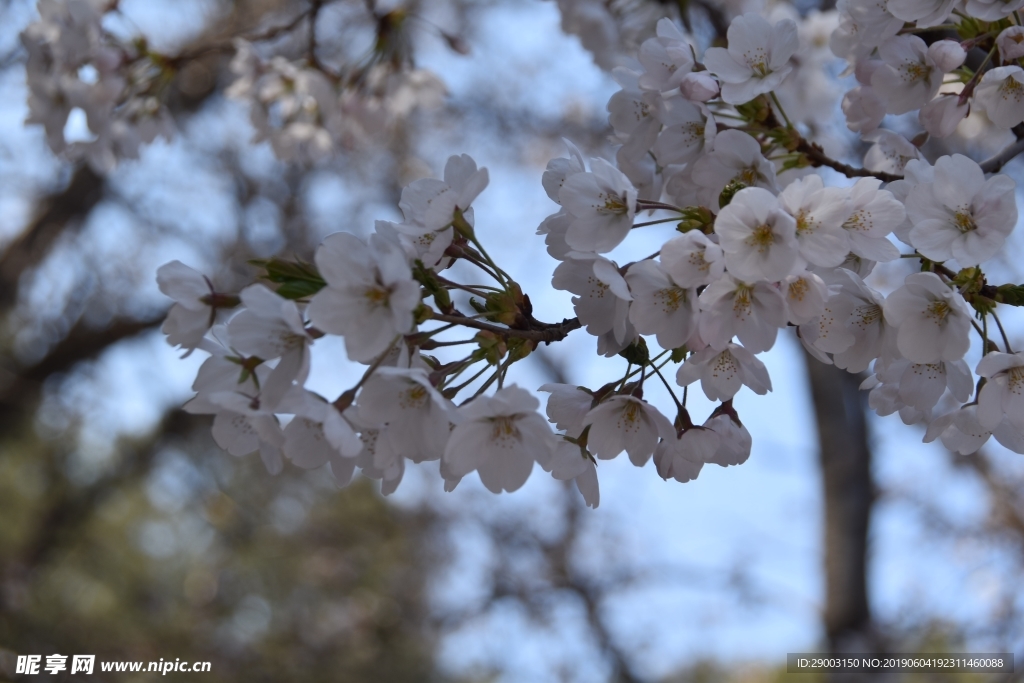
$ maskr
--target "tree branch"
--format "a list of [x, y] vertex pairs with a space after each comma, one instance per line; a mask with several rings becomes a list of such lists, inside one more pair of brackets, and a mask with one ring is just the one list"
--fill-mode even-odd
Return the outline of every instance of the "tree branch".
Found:
[[817, 143], [810, 142], [802, 138], [796, 150], [801, 153], [816, 167], [825, 166], [830, 168], [851, 178], [860, 177], [874, 177], [886, 182], [891, 182], [902, 179], [904, 176], [871, 170], [851, 166], [828, 157]]
[[1007, 163], [1020, 154], [1024, 153], [1024, 137], [1020, 137], [1016, 142], [1009, 145], [997, 154], [981, 163], [980, 166], [985, 173], [993, 173], [997, 172]]
[[578, 318], [566, 319], [561, 323], [553, 324], [530, 321], [536, 324], [537, 329], [518, 329], [499, 326], [458, 315], [448, 315], [436, 313], [430, 319], [445, 322], [450, 322], [472, 328], [495, 333], [505, 338], [517, 338], [546, 343], [561, 341], [572, 331], [580, 328], [581, 324]]

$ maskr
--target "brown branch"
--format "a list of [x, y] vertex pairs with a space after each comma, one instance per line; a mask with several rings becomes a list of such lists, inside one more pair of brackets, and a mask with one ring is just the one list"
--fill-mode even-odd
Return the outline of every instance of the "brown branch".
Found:
[[872, 171], [867, 169], [855, 167], [838, 161], [827, 156], [821, 146], [816, 143], [808, 141], [801, 137], [800, 142], [795, 151], [802, 153], [814, 167], [826, 166], [851, 178], [862, 177], [874, 177], [886, 182], [901, 180], [904, 176], [878, 171]]
[[548, 324], [530, 320], [533, 325], [537, 326], [533, 329], [519, 329], [499, 326], [458, 315], [448, 315], [436, 313], [430, 319], [445, 322], [455, 323], [468, 327], [494, 333], [506, 338], [517, 338], [546, 343], [561, 341], [572, 331], [580, 328], [581, 324], [578, 318], [566, 319], [557, 324]]
[[105, 180], [87, 165], [83, 165], [74, 172], [67, 187], [44, 198], [41, 203], [45, 208], [7, 248], [0, 257], [0, 311], [6, 311], [15, 303], [20, 279], [25, 272], [42, 261], [58, 238], [73, 221], [84, 218], [101, 199], [103, 195]]
[[26, 368], [0, 367], [0, 432], [10, 428], [18, 416], [33, 409], [39, 398], [43, 382], [53, 375], [68, 371], [81, 362], [95, 358], [115, 343], [158, 327], [165, 316], [163, 315], [141, 320], [121, 319], [104, 328], [93, 328], [80, 323], [73, 328], [63, 340], [50, 350], [42, 360]]

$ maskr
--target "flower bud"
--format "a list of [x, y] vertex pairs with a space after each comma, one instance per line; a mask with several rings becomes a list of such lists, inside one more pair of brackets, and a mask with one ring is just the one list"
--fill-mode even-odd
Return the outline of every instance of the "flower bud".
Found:
[[950, 72], [962, 65], [966, 57], [966, 52], [958, 42], [951, 40], [940, 40], [929, 46], [928, 51], [929, 56], [936, 66], [944, 72]]
[[847, 127], [852, 131], [860, 133], [866, 133], [877, 129], [886, 113], [886, 103], [871, 86], [860, 86], [848, 92], [844, 97], [842, 103], [842, 110], [847, 120]]
[[919, 114], [919, 120], [921, 124], [930, 135], [940, 138], [946, 137], [953, 133], [960, 121], [966, 117], [970, 106], [966, 103], [959, 104], [959, 94], [940, 96], [921, 108]]
[[682, 80], [680, 86], [680, 91], [685, 99], [696, 102], [705, 102], [715, 97], [719, 94], [719, 85], [716, 79], [706, 72], [692, 72], [685, 75]]
[[999, 50], [1001, 61], [1007, 62], [1024, 56], [1024, 26], [1011, 26], [1000, 33], [996, 40], [996, 44]]
[[855, 65], [854, 71], [857, 81], [862, 85], [868, 86], [871, 84], [872, 76], [877, 69], [886, 63], [879, 59], [858, 59]]

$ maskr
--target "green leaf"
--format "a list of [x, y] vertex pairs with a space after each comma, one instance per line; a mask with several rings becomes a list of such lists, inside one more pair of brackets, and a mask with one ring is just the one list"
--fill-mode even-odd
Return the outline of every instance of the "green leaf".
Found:
[[1024, 285], [1019, 285], [1008, 284], [997, 287], [996, 302], [1003, 303], [1013, 306], [1024, 306]]
[[280, 296], [290, 299], [301, 299], [310, 297], [327, 285], [314, 265], [298, 261], [288, 261], [281, 259], [270, 259], [266, 260], [254, 260], [249, 263], [265, 270], [263, 278], [280, 285], [276, 291]]

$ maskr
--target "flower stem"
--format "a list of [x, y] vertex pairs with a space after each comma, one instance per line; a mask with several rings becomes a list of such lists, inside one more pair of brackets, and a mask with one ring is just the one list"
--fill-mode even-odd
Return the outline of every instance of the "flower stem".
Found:
[[785, 111], [775, 93], [772, 91], [769, 93], [772, 100], [778, 109], [784, 120], [786, 124], [787, 128], [793, 128], [793, 126]]

